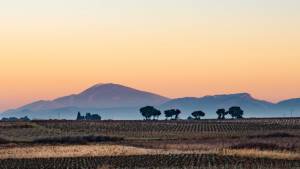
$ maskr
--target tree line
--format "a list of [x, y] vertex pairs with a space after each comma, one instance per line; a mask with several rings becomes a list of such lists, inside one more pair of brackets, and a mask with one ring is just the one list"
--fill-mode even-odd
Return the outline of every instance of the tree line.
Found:
[[[244, 112], [241, 108], [237, 106], [233, 106], [228, 109], [228, 111], [227, 111], [224, 109], [218, 109], [216, 112], [217, 116], [218, 114], [218, 119], [226, 119], [226, 116], [229, 115], [233, 118], [235, 119], [239, 119], [243, 118]], [[140, 107], [140, 112], [142, 116], [143, 116], [145, 120], [158, 120], [160, 115], [162, 115], [161, 111], [152, 106], [146, 106], [141, 108]], [[179, 116], [180, 113], [181, 115], [181, 110], [177, 109], [170, 109], [164, 111], [164, 115], [167, 121], [168, 119], [172, 120], [178, 120]], [[200, 110], [198, 110], [191, 113], [191, 116], [188, 117], [188, 120], [200, 120], [202, 116], [203, 117], [204, 117], [206, 113]]]
[[28, 116], [26, 116], [24, 117], [19, 118], [15, 117], [7, 117], [9, 118], [3, 117], [0, 121], [31, 121], [30, 117], [29, 119]]
[[79, 111], [77, 114], [77, 116], [76, 120], [101, 120], [101, 116], [97, 114], [86, 113], [85, 117], [84, 115], [83, 117]]

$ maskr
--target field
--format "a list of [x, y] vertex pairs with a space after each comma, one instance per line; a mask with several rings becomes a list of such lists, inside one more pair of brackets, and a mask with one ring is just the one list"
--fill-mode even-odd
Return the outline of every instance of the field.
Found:
[[241, 168], [250, 169], [291, 169], [299, 167], [300, 161], [275, 160], [264, 158], [244, 158], [228, 156], [229, 157], [214, 155], [182, 154], [178, 155], [176, 154], [174, 155], [150, 155], [128, 156], [97, 157], [61, 158], [54, 158], [24, 159], [13, 159], [1, 160], [0, 163], [3, 169], [17, 169], [21, 167], [28, 169], [35, 169], [54, 168], [56, 167], [62, 169], [90, 169], [113, 168], [129, 168], [127, 169], [136, 168], [177, 168], [179, 169], [186, 168], [231, 169], [243, 169]]
[[277, 119], [252, 119], [230, 120], [170, 121], [50, 121], [15, 122], [0, 122], [0, 168], [7, 169], [53, 169], [57, 168], [68, 169], [133, 168], [200, 168], [215, 169], [219, 168], [238, 169], [274, 169], [283, 169], [287, 168], [296, 169], [300, 168], [300, 118], [285, 118]]

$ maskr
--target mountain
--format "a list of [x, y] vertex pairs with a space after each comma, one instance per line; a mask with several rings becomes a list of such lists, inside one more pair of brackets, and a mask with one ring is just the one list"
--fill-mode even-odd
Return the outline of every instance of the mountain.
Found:
[[98, 84], [93, 86], [78, 94], [75, 94], [58, 98], [52, 101], [41, 101], [26, 105], [18, 109], [42, 110], [49, 109], [56, 109], [66, 107], [82, 107], [105, 108], [126, 107], [130, 107], [141, 106], [149, 104], [154, 105], [158, 105], [165, 102], [169, 100], [168, 98], [147, 92], [142, 91], [131, 88], [117, 84], [107, 83], [109, 84]]
[[246, 115], [254, 117], [271, 116], [273, 110], [274, 104], [266, 101], [260, 100], [253, 98], [250, 94], [246, 93], [237, 93], [239, 94], [218, 95], [201, 97], [201, 98], [190, 97], [171, 100], [161, 105], [161, 108], [166, 109], [174, 108], [178, 108], [182, 110], [186, 116], [192, 112], [196, 110], [202, 110], [207, 112], [207, 116], [212, 118], [216, 116], [215, 111], [220, 108], [224, 108], [227, 109], [232, 106], [240, 106], [244, 110]]
[[31, 118], [46, 119], [55, 119], [59, 118], [70, 119], [75, 119], [78, 111], [85, 113], [85, 112], [98, 113], [105, 119], [140, 119], [142, 118], [139, 112], [140, 107], [148, 105], [152, 105], [162, 110], [177, 108], [183, 111], [179, 118], [187, 118], [193, 111], [200, 110], [206, 112], [205, 118], [216, 118], [216, 109], [223, 108], [227, 109], [232, 106], [239, 106], [245, 111], [245, 117], [287, 117], [291, 115], [296, 116], [300, 116], [300, 99], [295, 99], [285, 100], [278, 103], [273, 103], [257, 99], [246, 93], [218, 95], [199, 97], [188, 97], [172, 99], [148, 92], [138, 90], [117, 84], [107, 83], [109, 84], [98, 84], [91, 87], [78, 94], [75, 94], [58, 98], [50, 101], [38, 101], [13, 110], [9, 110], [1, 114], [0, 117], [8, 117], [12, 116], [19, 117], [27, 116]]
[[300, 114], [300, 98], [296, 98], [294, 99], [290, 99], [282, 101], [276, 104], [276, 109], [280, 111], [286, 113], [283, 115], [288, 116], [299, 116]]
[[117, 84], [109, 83], [107, 84], [98, 84], [91, 87], [78, 94], [61, 97], [51, 101], [39, 101], [26, 105], [14, 110], [10, 110], [5, 112], [0, 116], [18, 116], [16, 117], [27, 115], [32, 117], [30, 118], [47, 118], [56, 116], [57, 119], [58, 113], [65, 118], [69, 118], [74, 115], [77, 111], [90, 111], [115, 110], [119, 111], [124, 110], [132, 111], [139, 107], [147, 105], [159, 105], [169, 100], [170, 99], [159, 95], [135, 89]]

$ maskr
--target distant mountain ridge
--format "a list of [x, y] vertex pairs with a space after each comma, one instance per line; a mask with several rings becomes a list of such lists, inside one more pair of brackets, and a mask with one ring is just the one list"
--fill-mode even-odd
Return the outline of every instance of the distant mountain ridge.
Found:
[[[198, 98], [193, 97], [174, 99], [162, 105], [161, 107], [165, 109], [173, 108], [177, 107], [185, 112], [191, 112], [198, 109], [202, 110], [206, 112], [212, 112], [214, 113], [217, 109], [222, 108], [228, 109], [232, 106], [240, 106], [245, 112], [249, 112], [251, 114], [245, 113], [247, 116], [247, 114], [253, 116], [258, 116], [258, 117], [265, 112], [271, 112], [274, 105], [274, 104], [266, 101], [254, 99], [250, 94], [246, 93], [239, 93], [237, 94], [218, 95], [210, 96], [206, 96]], [[212, 115], [215, 116], [215, 114]]]
[[18, 108], [21, 109], [42, 110], [49, 109], [56, 109], [66, 107], [82, 107], [105, 108], [128, 107], [142, 106], [148, 104], [154, 105], [158, 105], [165, 102], [169, 100], [168, 98], [151, 93], [138, 90], [117, 84], [108, 83], [106, 84], [98, 84], [91, 87], [78, 94], [75, 94], [58, 98], [52, 101], [40, 101]]
[[1, 116], [14, 116], [18, 117], [22, 116], [27, 115], [32, 118], [58, 118], [59, 116], [63, 118], [73, 118], [74, 113], [78, 111], [95, 111], [100, 112], [104, 111], [117, 113], [113, 111], [116, 110], [118, 114], [123, 110], [128, 110], [127, 114], [128, 113], [134, 111], [138, 107], [144, 106], [149, 104], [152, 105], [159, 105], [166, 102], [171, 99], [156, 94], [135, 89], [121, 85], [117, 84], [109, 83], [104, 84], [97, 84], [89, 88], [78, 94], [74, 94], [67, 96], [60, 97], [56, 99], [49, 101], [42, 100], [25, 105], [19, 108], [7, 111], [0, 115]]
[[109, 83], [105, 84], [98, 84], [91, 87], [78, 94], [75, 94], [58, 98], [51, 101], [46, 101], [42, 100], [28, 104], [16, 109], [7, 111], [1, 114], [0, 117], [6, 117], [11, 116], [22, 117], [26, 115], [32, 118], [44, 119], [55, 118], [75, 119], [77, 111], [99, 113], [106, 119], [140, 119], [139, 108], [143, 106], [150, 105], [156, 106], [162, 110], [173, 108], [177, 108], [182, 110], [181, 118], [186, 118], [192, 111], [201, 110], [207, 112], [206, 118], [215, 118], [216, 116], [215, 111], [220, 108], [224, 108], [227, 109], [232, 106], [240, 106], [244, 110], [247, 117], [283, 117], [292, 114], [295, 116], [300, 116], [300, 99], [293, 99], [282, 101], [276, 104], [267, 101], [255, 99], [248, 93], [243, 93], [220, 95], [216, 95], [200, 97], [188, 97], [172, 99], [156, 94], [135, 89], [117, 84]]

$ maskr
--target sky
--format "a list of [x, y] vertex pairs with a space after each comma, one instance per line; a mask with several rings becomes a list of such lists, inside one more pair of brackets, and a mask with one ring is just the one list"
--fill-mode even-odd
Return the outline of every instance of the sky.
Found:
[[57, 97], [77, 93], [97, 83], [113, 82], [156, 93], [173, 98], [185, 96], [200, 96], [217, 94], [247, 92], [258, 98], [274, 102], [289, 98], [300, 97], [300, 0], [294, 0], [154, 0], [47, 0], [1, 0], [0, 8], [0, 111], [17, 107], [30, 102], [43, 99], [53, 99]]

